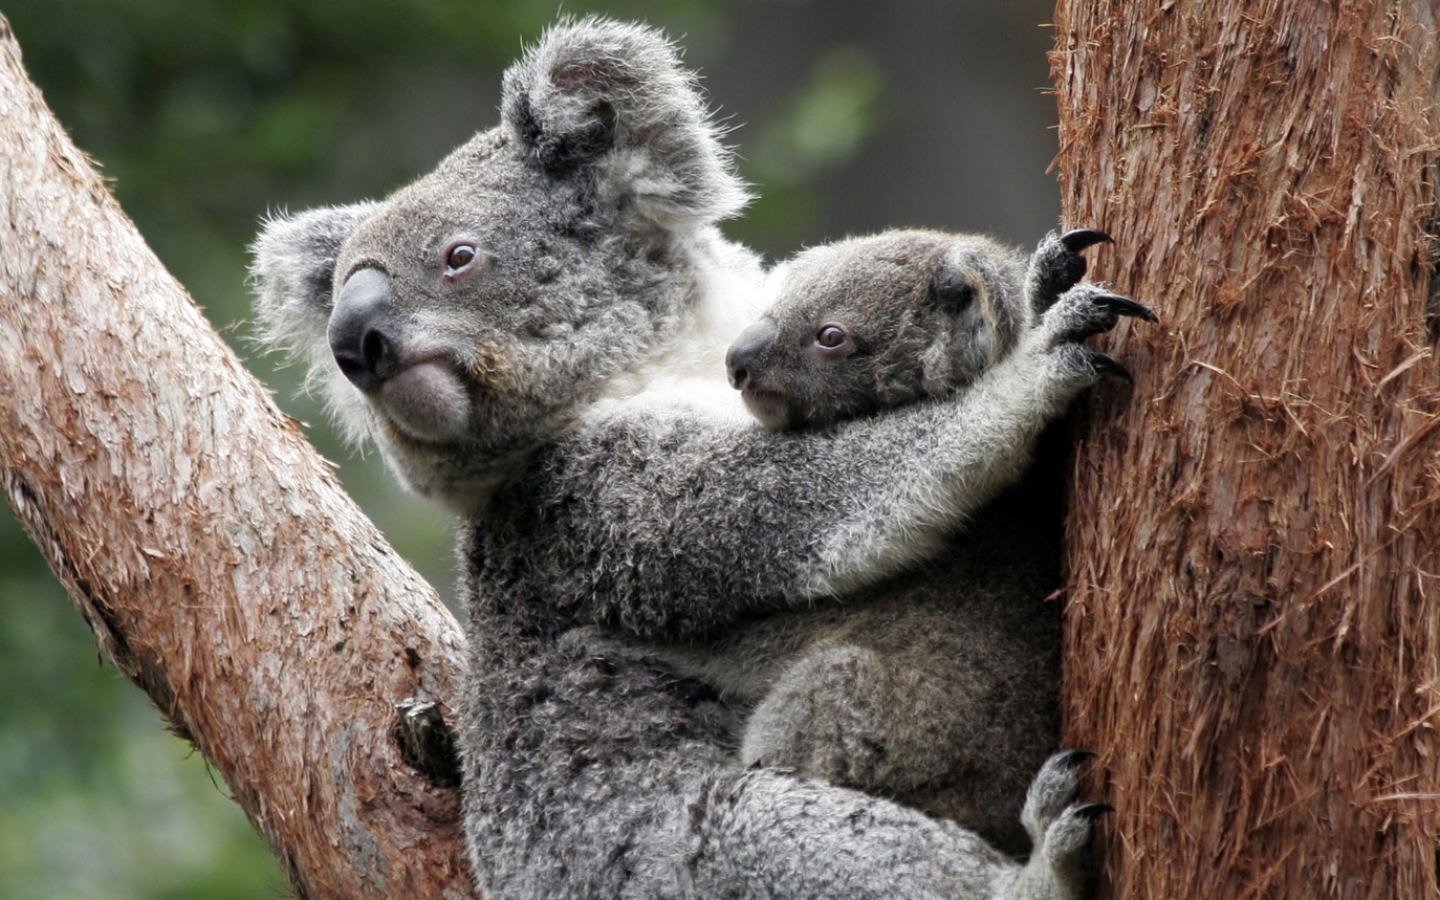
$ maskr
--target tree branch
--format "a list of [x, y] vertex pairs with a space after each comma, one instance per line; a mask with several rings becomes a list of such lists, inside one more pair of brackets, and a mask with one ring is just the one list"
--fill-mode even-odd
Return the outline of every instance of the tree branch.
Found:
[[180, 286], [164, 270], [26, 78], [8, 22], [0, 18], [0, 340], [0, 474], [9, 501], [92, 627], [104, 651], [211, 760], [281, 861], [297, 896], [472, 897], [455, 788], [438, 787], [410, 766], [397, 744], [395, 704], [408, 698], [437, 702], [449, 717], [463, 670], [463, 633], [434, 593], [389, 547], [337, 484], [330, 469], [209, 326]]

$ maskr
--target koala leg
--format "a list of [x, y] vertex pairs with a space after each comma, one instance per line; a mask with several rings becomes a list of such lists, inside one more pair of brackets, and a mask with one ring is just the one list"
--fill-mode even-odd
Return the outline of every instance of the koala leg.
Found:
[[903, 725], [908, 716], [896, 713], [892, 674], [881, 655], [867, 648], [841, 644], [807, 655], [784, 672], [772, 689], [757, 706], [747, 722], [741, 748], [741, 760], [743, 764], [792, 769], [800, 774], [881, 794], [892, 794], [909, 788], [928, 773], [896, 771], [893, 763], [899, 755], [896, 743], [904, 741]]
[[1082, 252], [1091, 246], [1113, 240], [1106, 233], [1093, 229], [1077, 229], [1061, 234], [1050, 232], [1039, 243], [1028, 264], [1025, 283], [1026, 295], [1031, 311], [1038, 315], [1049, 309], [1062, 294], [1080, 282], [1087, 272], [1087, 262]]
[[[471, 682], [465, 690], [466, 722], [462, 729], [466, 834], [480, 893], [487, 898], [545, 898], [549, 900], [775, 900], [892, 900], [1030, 900], [1015, 891], [1023, 868], [971, 830], [878, 797], [772, 769], [740, 769], [726, 750], [735, 725], [727, 710], [656, 667], [621, 656], [597, 656], [583, 640], [559, 642], [528, 632], [528, 622], [490, 613], [478, 602], [471, 606]], [[1048, 887], [1041, 871], [1033, 881]]]
[[909, 671], [898, 671], [893, 655], [849, 643], [808, 654], [783, 674], [747, 720], [740, 756], [744, 765], [771, 766], [883, 796], [903, 796], [945, 775], [953, 764], [953, 739], [942, 713], [956, 705], [939, 696], [944, 684], [911, 676], [937, 670], [954, 661], [938, 661], [932, 666], [912, 654], [903, 661]]
[[[745, 724], [739, 757], [744, 765], [780, 768], [891, 799], [977, 831], [1000, 850], [1022, 856], [1034, 842], [1019, 820], [1020, 806], [1035, 768], [1054, 749], [1058, 725], [1047, 713], [1055, 702], [1051, 692], [1022, 679], [1020, 684], [968, 639], [971, 633], [989, 638], [1029, 671], [1044, 672], [1048, 656], [981, 628], [945, 634], [939, 621], [929, 647], [916, 639], [903, 648], [882, 643], [877, 647], [843, 643], [806, 655], [786, 669], [756, 706]], [[922, 611], [910, 611], [918, 622], [927, 618]]]
[[[1088, 895], [1091, 881], [1088, 853], [1096, 819], [1111, 808], [1099, 803], [1073, 804], [1078, 784], [1078, 765], [1089, 755], [1070, 751], [1050, 757], [1034, 780], [1024, 814], [1026, 822], [1038, 827], [1036, 846], [1027, 864], [1017, 865], [969, 831], [945, 820], [921, 817], [904, 808], [767, 769], [720, 773], [687, 805], [695, 830], [691, 840], [702, 849], [690, 862], [695, 896], [753, 896], [740, 884], [754, 885], [756, 873], [764, 873], [765, 895], [795, 897], [955, 897], [1018, 900], [1081, 900]], [[842, 849], [835, 844], [836, 833], [851, 832]]]
[[[967, 829], [861, 793], [767, 769], [722, 771], [687, 806], [694, 829], [689, 867], [693, 880], [687, 897], [845, 898], [849, 900], [941, 900], [1032, 900], [1032, 896], [1015, 892], [1022, 868]], [[1035, 894], [1033, 900], [1071, 900], [1066, 894]], [[1041, 878], [1033, 884], [1049, 887]]]
[[1067, 750], [1050, 757], [1032, 782], [1021, 818], [1035, 845], [1030, 859], [1018, 874], [1016, 896], [1031, 900], [1077, 900], [1088, 895], [1092, 875], [1089, 854], [1095, 820], [1113, 809], [1104, 803], [1073, 804], [1078, 790], [1080, 765], [1093, 754], [1079, 750]]

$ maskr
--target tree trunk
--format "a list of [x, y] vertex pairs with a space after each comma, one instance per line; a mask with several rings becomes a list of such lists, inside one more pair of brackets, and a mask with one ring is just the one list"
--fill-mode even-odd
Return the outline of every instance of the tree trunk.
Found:
[[1068, 741], [1098, 750], [1104, 797], [1118, 809], [1102, 850], [1111, 897], [1415, 898], [1436, 895], [1437, 822], [1440, 818], [1440, 666], [1440, 394], [1424, 321], [1432, 258], [1440, 63], [1434, 8], [1421, 2], [1318, 3], [1295, 0], [1200, 0], [1128, 6], [1060, 0], [1053, 63], [1060, 105], [1060, 174], [1066, 225], [1103, 227], [1117, 238], [1112, 251], [1094, 253], [1096, 274], [1159, 310], [1167, 328], [1122, 330], [1111, 345], [1136, 375], [1134, 390], [1102, 398], [1078, 453], [1067, 543], [1066, 712]]
[[26, 77], [8, 23], [0, 19], [0, 341], [0, 478], [12, 505], [93, 628], [104, 651], [211, 760], [280, 860], [298, 897], [472, 897], [454, 788], [437, 787], [409, 765], [397, 744], [395, 704], [411, 696], [451, 705], [463, 663], [463, 634], [430, 588], [396, 556], [339, 487], [329, 468], [231, 353], [144, 244], [83, 155], [75, 149]]

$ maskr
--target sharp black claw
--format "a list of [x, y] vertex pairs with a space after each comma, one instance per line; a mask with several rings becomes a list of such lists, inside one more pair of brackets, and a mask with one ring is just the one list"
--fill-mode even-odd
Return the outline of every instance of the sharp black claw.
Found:
[[1063, 751], [1059, 754], [1059, 762], [1071, 769], [1076, 769], [1089, 760], [1095, 757], [1095, 753], [1089, 750], [1076, 748]]
[[1106, 233], [1097, 229], [1075, 229], [1062, 234], [1059, 239], [1063, 246], [1071, 253], [1078, 253], [1096, 244], [1113, 242], [1112, 238]]
[[1093, 821], [1104, 815], [1114, 812], [1114, 807], [1106, 803], [1092, 802], [1075, 807], [1073, 811], [1077, 815]]
[[1130, 298], [1121, 295], [1105, 293], [1095, 295], [1093, 299], [1119, 315], [1135, 317], [1152, 322], [1158, 322], [1158, 316], [1148, 307]]
[[1113, 358], [1099, 351], [1090, 350], [1090, 361], [1097, 372], [1122, 379], [1133, 384], [1133, 378], [1127, 369]]

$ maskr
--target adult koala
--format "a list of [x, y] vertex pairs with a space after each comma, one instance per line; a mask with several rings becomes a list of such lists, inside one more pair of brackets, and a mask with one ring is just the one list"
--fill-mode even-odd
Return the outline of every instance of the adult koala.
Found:
[[1011, 353], [954, 400], [856, 422], [817, 441], [748, 428], [723, 377], [722, 349], [755, 312], [740, 300], [758, 294], [762, 273], [753, 255], [724, 241], [713, 226], [745, 200], [692, 81], [663, 37], [645, 28], [592, 19], [555, 28], [505, 75], [502, 123], [456, 150], [432, 172], [382, 202], [319, 210], [269, 222], [254, 247], [262, 313], [273, 341], [307, 356], [333, 408], [357, 438], [372, 438], [407, 485], [462, 512], [471, 663], [461, 729], [467, 841], [485, 897], [1078, 897], [1080, 858], [1097, 806], [1073, 806], [1075, 754], [1051, 759], [1033, 782], [1025, 817], [1037, 850], [1022, 868], [961, 827], [845, 788], [728, 764], [735, 721], [706, 689], [637, 660], [594, 655], [561, 638], [577, 622], [672, 638], [701, 637], [750, 614], [800, 605], [876, 581], [934, 552], [958, 520], [1022, 470], [1035, 434], [1106, 367], [1077, 341], [1104, 326], [1105, 314], [1083, 303], [1057, 304]]

